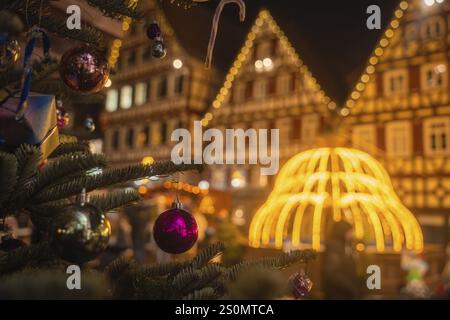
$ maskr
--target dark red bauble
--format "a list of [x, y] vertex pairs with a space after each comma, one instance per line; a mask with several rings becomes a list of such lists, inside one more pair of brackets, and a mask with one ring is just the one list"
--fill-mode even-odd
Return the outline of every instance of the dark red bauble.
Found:
[[0, 251], [9, 252], [19, 248], [22, 247], [26, 246], [25, 242], [19, 239], [16, 239], [12, 237], [12, 236], [8, 234], [9, 235], [2, 236], [0, 244]]
[[198, 227], [193, 215], [182, 209], [177, 207], [174, 207], [162, 213], [155, 222], [153, 230], [154, 239], [161, 250], [173, 254], [179, 254], [188, 251], [196, 242], [198, 238]]
[[289, 282], [294, 298], [297, 299], [301, 298], [305, 296], [310, 292], [313, 285], [313, 283], [310, 279], [304, 272], [299, 272], [301, 273], [296, 273], [292, 275], [289, 279]]
[[80, 46], [71, 49], [65, 53], [61, 59], [59, 71], [62, 81], [71, 89], [78, 92], [86, 94], [95, 93], [101, 90], [104, 86], [108, 79], [110, 74], [107, 62], [104, 56], [93, 48], [86, 46]]

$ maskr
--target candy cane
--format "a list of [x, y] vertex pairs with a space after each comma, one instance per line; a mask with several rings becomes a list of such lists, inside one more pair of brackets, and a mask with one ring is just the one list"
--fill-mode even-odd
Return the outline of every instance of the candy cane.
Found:
[[205, 65], [208, 69], [211, 67], [212, 57], [215, 44], [220, 16], [224, 6], [230, 3], [236, 3], [239, 7], [239, 13], [241, 22], [245, 20], [246, 12], [246, 8], [245, 4], [243, 0], [221, 0], [221, 1], [216, 9], [213, 20], [211, 31], [210, 38], [207, 51], [207, 55]]

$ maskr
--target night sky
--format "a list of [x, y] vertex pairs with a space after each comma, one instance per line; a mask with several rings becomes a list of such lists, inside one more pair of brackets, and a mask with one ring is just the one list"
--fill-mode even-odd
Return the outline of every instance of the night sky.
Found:
[[[333, 78], [332, 82], [338, 87], [339, 95], [346, 96], [344, 92], [349, 90], [362, 69], [379, 38], [383, 30], [369, 30], [366, 26], [366, 21], [368, 17], [366, 10], [369, 5], [375, 4], [381, 7], [382, 29], [388, 24], [399, 1], [395, 0], [347, 0], [343, 1], [335, 0], [245, 0], [247, 8], [247, 17], [244, 23], [239, 23], [238, 7], [234, 4], [227, 5], [221, 15], [229, 23], [236, 25], [243, 30], [244, 35], [248, 32], [257, 14], [261, 8], [266, 8], [274, 15], [275, 19], [286, 33], [291, 42], [296, 42], [295, 37], [299, 37], [303, 44], [294, 45], [302, 57], [302, 49], [308, 49], [305, 53], [310, 55], [311, 68], [314, 74], [314, 69], [327, 69], [327, 73], [319, 72], [318, 78]], [[226, 27], [219, 28], [218, 42], [223, 51], [232, 40], [227, 32]], [[212, 15], [219, 1], [211, 0], [206, 4], [201, 5], [208, 7]], [[242, 35], [236, 35], [236, 42], [242, 43]], [[309, 60], [303, 57], [306, 63]]]

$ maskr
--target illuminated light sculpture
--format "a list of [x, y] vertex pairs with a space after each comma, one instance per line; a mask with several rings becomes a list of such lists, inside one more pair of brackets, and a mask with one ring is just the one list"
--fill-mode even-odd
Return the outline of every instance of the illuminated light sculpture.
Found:
[[249, 233], [249, 244], [253, 247], [269, 247], [282, 248], [285, 241], [289, 241], [292, 246], [312, 245], [313, 249], [320, 250], [328, 225], [333, 221], [346, 220], [353, 225], [356, 239], [367, 247], [375, 244], [377, 252], [383, 252], [387, 247], [398, 253], [405, 247], [409, 250], [423, 251], [423, 236], [419, 223], [411, 212], [404, 206], [396, 195], [388, 175], [380, 163], [367, 153], [349, 148], [319, 148], [303, 152], [291, 158], [280, 171], [273, 190], [268, 199], [256, 213], [252, 220]]

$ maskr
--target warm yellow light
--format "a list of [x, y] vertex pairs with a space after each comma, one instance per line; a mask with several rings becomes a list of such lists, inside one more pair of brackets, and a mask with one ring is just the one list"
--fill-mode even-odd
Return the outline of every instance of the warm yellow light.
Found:
[[383, 48], [384, 47], [388, 46], [389, 42], [386, 38], [384, 38], [380, 40], [380, 44]]
[[155, 162], [153, 157], [149, 156], [147, 156], [143, 158], [141, 162], [144, 165], [151, 165], [155, 163], [153, 162]]
[[249, 234], [249, 244], [253, 247], [269, 247], [282, 248], [285, 242], [294, 247], [309, 246], [319, 251], [324, 240], [326, 228], [331, 221], [345, 220], [352, 224], [358, 241], [357, 249], [361, 251], [368, 246], [374, 246], [378, 252], [383, 252], [387, 248], [399, 253], [403, 247], [409, 250], [423, 251], [423, 235], [419, 224], [413, 214], [404, 206], [396, 195], [388, 175], [380, 163], [368, 154], [354, 149], [346, 148], [319, 148], [300, 153], [289, 160], [279, 172], [272, 192], [265, 203], [256, 213], [251, 222]]
[[369, 75], [365, 74], [361, 76], [361, 82], [366, 83], [368, 82], [370, 78]]
[[391, 29], [387, 29], [385, 32], [386, 37], [389, 38], [393, 37], [394, 33], [395, 32]]
[[401, 6], [399, 7], [403, 10], [406, 10], [408, 7], [408, 2], [406, 1], [402, 1], [399, 6]]
[[345, 117], [346, 116], [348, 116], [350, 112], [351, 111], [347, 108], [343, 108], [340, 110], [340, 114]]
[[401, 18], [402, 17], [404, 13], [403, 12], [401, 9], [399, 9], [395, 11], [395, 15], [397, 18]]
[[399, 24], [399, 21], [397, 20], [393, 20], [391, 23], [391, 27], [395, 29], [398, 28]]
[[352, 91], [351, 98], [355, 100], [359, 98], [360, 97], [360, 93], [356, 91], [354, 91], [353, 93]]
[[174, 65], [172, 66], [176, 69], [181, 69], [183, 67], [183, 63], [182, 60], [178, 59], [175, 59], [172, 64]]
[[148, 190], [146, 186], [140, 186], [138, 189], [139, 194], [145, 194], [149, 191]]
[[212, 120], [213, 116], [210, 112], [209, 112], [205, 114], [204, 118], [209, 121]]
[[376, 56], [381, 56], [383, 53], [383, 49], [379, 47], [377, 48], [376, 48], [374, 52]]
[[371, 65], [367, 67], [366, 70], [367, 73], [370, 74], [374, 73], [375, 69], [374, 66]]
[[112, 86], [112, 81], [109, 77], [104, 86], [106, 88], [108, 88]]

